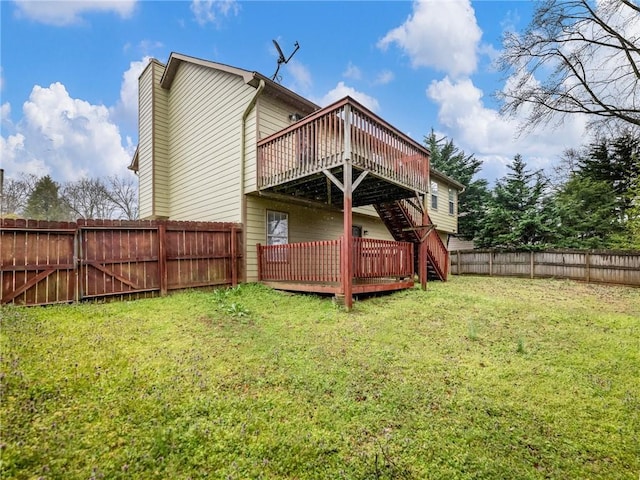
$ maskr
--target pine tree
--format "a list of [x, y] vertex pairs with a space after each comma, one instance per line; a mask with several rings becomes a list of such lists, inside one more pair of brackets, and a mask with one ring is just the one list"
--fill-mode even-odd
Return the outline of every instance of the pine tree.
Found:
[[628, 132], [612, 139], [602, 139], [590, 145], [589, 151], [580, 163], [580, 176], [594, 180], [606, 182], [610, 187], [615, 197], [614, 214], [622, 225], [626, 220], [626, 211], [631, 207], [632, 197], [628, 194], [640, 177], [640, 138]]
[[484, 222], [485, 206], [489, 197], [488, 182], [484, 179], [474, 179], [481, 169], [482, 163], [472, 154], [468, 155], [458, 149], [454, 144], [452, 140], [445, 137], [438, 139], [433, 131], [424, 139], [431, 152], [430, 163], [432, 167], [459, 182], [465, 186], [465, 191], [460, 194], [458, 200], [458, 232], [461, 237], [468, 240], [474, 239], [478, 234]]
[[638, 200], [637, 185], [640, 180], [640, 138], [628, 132], [613, 138], [602, 138], [594, 142], [577, 154], [577, 167], [564, 184], [559, 186], [554, 203], [559, 213], [561, 237], [557, 245], [581, 248], [635, 248], [634, 232]]
[[38, 180], [33, 191], [29, 197], [24, 212], [25, 217], [38, 220], [62, 221], [69, 220], [69, 210], [65, 203], [59, 194], [59, 185], [48, 175]]
[[609, 237], [616, 229], [616, 220], [613, 214], [615, 207], [615, 195], [610, 184], [602, 180], [596, 180], [576, 174], [565, 184], [555, 197], [554, 202], [559, 216], [559, 236], [556, 246], [574, 248], [605, 248], [609, 246]]
[[531, 172], [526, 169], [526, 164], [520, 155], [516, 155], [511, 165], [507, 167], [512, 171], [498, 180], [490, 198], [484, 224], [479, 234], [478, 245], [482, 247], [492, 247], [516, 249], [523, 249], [541, 248], [553, 241], [555, 221], [550, 202], [544, 196], [545, 182], [540, 172]]

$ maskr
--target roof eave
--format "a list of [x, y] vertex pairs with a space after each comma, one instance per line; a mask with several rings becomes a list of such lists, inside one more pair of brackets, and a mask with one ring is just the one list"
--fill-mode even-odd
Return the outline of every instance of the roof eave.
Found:
[[127, 167], [128, 169], [133, 171], [133, 172], [137, 173], [139, 168], [139, 146], [137, 146], [131, 162], [129, 166]]
[[228, 65], [194, 57], [175, 52], [172, 52], [170, 56], [160, 82], [161, 87], [169, 90], [174, 79], [179, 66], [183, 62], [187, 62], [209, 68], [214, 68], [218, 70], [240, 76], [245, 83], [255, 88], [257, 88], [261, 80], [265, 82], [266, 88], [276, 96], [282, 98], [289, 103], [304, 110], [306, 113], [320, 109], [318, 105], [256, 71], [250, 71]]
[[175, 77], [178, 67], [181, 62], [185, 61], [208, 68], [213, 68], [240, 76], [247, 84], [253, 79], [254, 73], [243, 69], [220, 63], [210, 61], [174, 52], [172, 52], [167, 63], [165, 70], [160, 81], [161, 88], [169, 89]]
[[430, 167], [430, 174], [438, 178], [455, 187], [461, 192], [465, 190], [466, 186], [454, 179], [432, 167]]

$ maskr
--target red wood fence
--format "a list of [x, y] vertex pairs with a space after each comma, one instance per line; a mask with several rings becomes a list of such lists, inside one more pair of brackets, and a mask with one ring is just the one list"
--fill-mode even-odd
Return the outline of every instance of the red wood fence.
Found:
[[40, 305], [116, 296], [166, 294], [168, 290], [220, 285], [235, 285], [242, 276], [242, 228], [239, 224], [200, 222], [84, 220], [73, 222], [55, 222], [0, 219], [0, 304]]

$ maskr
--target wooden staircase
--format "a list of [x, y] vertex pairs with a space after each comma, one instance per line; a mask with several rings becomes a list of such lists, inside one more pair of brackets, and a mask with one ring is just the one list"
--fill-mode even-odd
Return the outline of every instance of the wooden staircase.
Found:
[[[401, 200], [393, 202], [373, 205], [377, 212], [396, 241], [410, 242], [414, 244], [415, 267], [418, 272], [418, 267], [420, 236], [420, 230], [411, 230], [422, 223], [422, 214], [413, 202], [408, 200]], [[436, 231], [432, 230], [425, 241], [427, 245], [427, 265], [428, 279], [446, 281], [448, 272], [449, 255], [447, 250]], [[427, 214], [428, 222], [432, 223], [430, 219]]]

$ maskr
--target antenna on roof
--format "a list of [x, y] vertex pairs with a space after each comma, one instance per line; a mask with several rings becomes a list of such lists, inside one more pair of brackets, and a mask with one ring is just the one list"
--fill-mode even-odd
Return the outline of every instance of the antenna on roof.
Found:
[[277, 63], [277, 68], [271, 79], [280, 83], [281, 79], [278, 75], [279, 69], [282, 64], [287, 64], [300, 47], [297, 41], [294, 43], [295, 48], [291, 54], [287, 59], [282, 50], [276, 40], [272, 40], [278, 52], [279, 56]]

